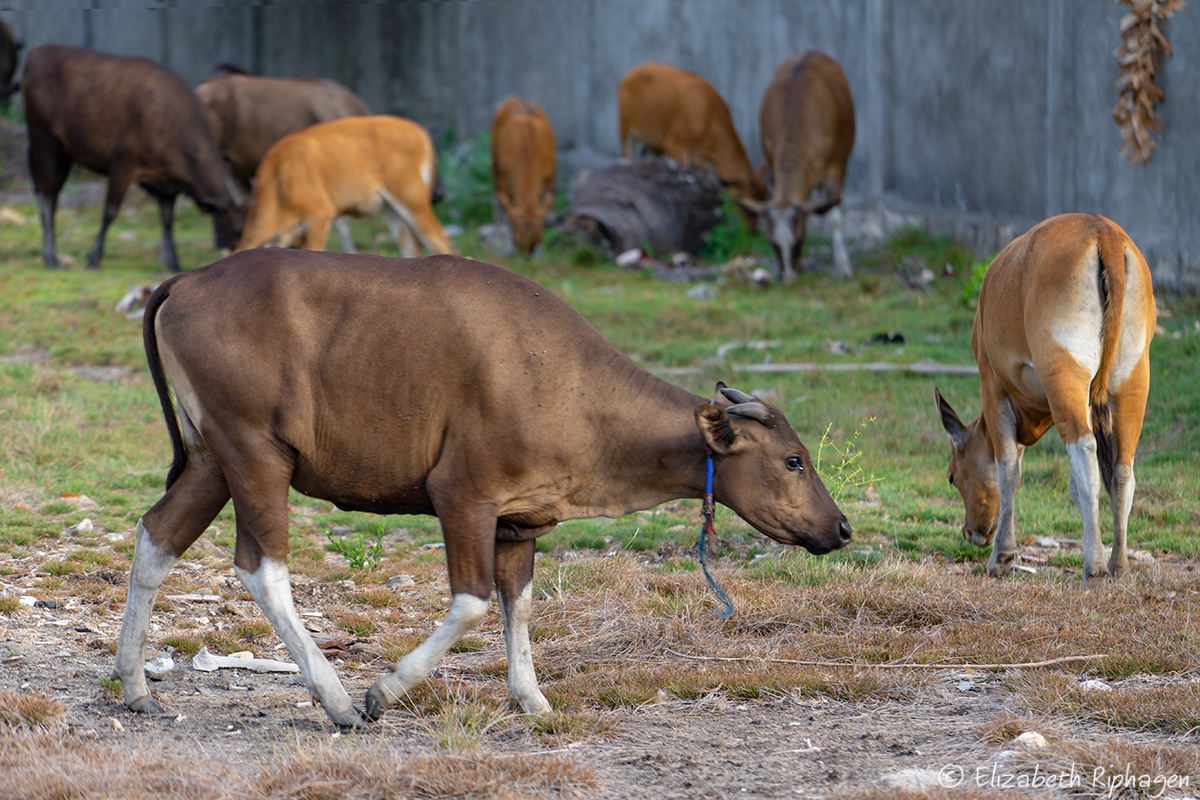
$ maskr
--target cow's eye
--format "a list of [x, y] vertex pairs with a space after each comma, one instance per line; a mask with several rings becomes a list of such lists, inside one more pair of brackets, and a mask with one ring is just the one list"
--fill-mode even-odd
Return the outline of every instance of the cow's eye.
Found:
[[788, 469], [794, 471], [803, 472], [804, 468], [802, 460], [799, 456], [794, 455], [787, 458], [785, 463]]

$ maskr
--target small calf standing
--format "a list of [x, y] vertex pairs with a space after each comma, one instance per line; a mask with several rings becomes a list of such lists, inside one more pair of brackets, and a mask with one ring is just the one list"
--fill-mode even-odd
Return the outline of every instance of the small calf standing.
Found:
[[74, 162], [109, 177], [100, 231], [87, 257], [88, 268], [99, 268], [107, 232], [131, 183], [137, 182], [159, 202], [162, 230], [161, 258], [172, 272], [180, 271], [172, 234], [175, 199], [181, 192], [191, 197], [202, 210], [213, 215], [217, 248], [231, 248], [241, 227], [243, 199], [222, 160], [199, 102], [181, 77], [150, 60], [113, 56], [74, 46], [42, 45], [29, 52], [23, 75], [24, 104], [29, 136], [29, 162], [44, 233], [44, 262], [49, 267], [58, 267], [54, 223], [58, 195]]
[[738, 197], [765, 201], [767, 194], [761, 180], [752, 168], [725, 101], [711, 84], [699, 75], [664, 64], [649, 62], [629, 71], [622, 79], [618, 87], [619, 131], [623, 157], [632, 158], [633, 140], [637, 140], [650, 152], [667, 155], [683, 165], [711, 171]]
[[531, 253], [542, 237], [545, 218], [552, 211], [555, 194], [555, 139], [552, 127], [543, 109], [536, 103], [520, 98], [512, 97], [503, 102], [496, 112], [492, 125], [492, 160], [494, 191], [494, 217], [497, 224], [510, 226], [512, 242], [505, 248], [511, 255], [512, 243], [524, 253]]
[[[1150, 378], [1149, 347], [1157, 323], [1150, 273], [1141, 252], [1118, 225], [1100, 216], [1069, 213], [1046, 220], [1008, 245], [989, 266], [981, 287], [971, 343], [980, 372], [982, 415], [966, 426], [935, 389], [938, 412], [953, 444], [948, 479], [960, 492], [967, 508], [963, 536], [978, 545], [994, 544], [987, 571], [995, 577], [1012, 573], [1016, 554], [1014, 514], [1024, 448], [1037, 442], [1052, 425], [1058, 430], [1070, 458], [1069, 493], [1082, 518], [1084, 530], [1083, 584], [1097, 576], [1119, 577], [1127, 570], [1126, 533], [1135, 487], [1133, 461], [1142, 426]], [[1111, 499], [1114, 528], [1112, 551], [1106, 569], [1098, 516], [1101, 477]]]
[[762, 145], [767, 167], [772, 177], [772, 193], [768, 203], [742, 198], [741, 204], [765, 220], [765, 231], [779, 259], [779, 279], [790, 282], [801, 269], [801, 251], [806, 234], [806, 215], [831, 213], [834, 275], [846, 278], [853, 276], [841, 229], [840, 202], [846, 166], [855, 136], [854, 108], [848, 82], [836, 61], [823, 53], [814, 51], [795, 54], [779, 67], [763, 98], [760, 116]]
[[436, 156], [430, 137], [420, 125], [398, 117], [383, 116], [349, 117], [305, 128], [282, 139], [266, 154], [256, 174], [252, 203], [237, 251], [272, 246], [324, 251], [330, 223], [343, 214], [370, 215], [381, 213], [403, 254], [408, 257], [420, 255], [418, 241], [434, 255], [454, 252], [450, 241], [432, 209], [431, 195], [435, 180]]

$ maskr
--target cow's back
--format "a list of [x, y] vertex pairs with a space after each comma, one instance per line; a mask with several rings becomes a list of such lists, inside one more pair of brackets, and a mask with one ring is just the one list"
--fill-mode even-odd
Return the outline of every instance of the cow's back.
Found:
[[72, 159], [96, 171], [107, 172], [110, 164], [132, 147], [137, 147], [137, 160], [141, 165], [168, 164], [180, 156], [199, 162], [208, 156], [203, 147], [210, 138], [202, 134], [207, 128], [203, 111], [185, 82], [173, 72], [149, 60], [116, 56], [67, 45], [42, 45], [29, 52], [23, 75], [24, 104], [31, 134], [37, 129], [48, 133], [62, 145]]
[[520, 476], [537, 464], [563, 464], [593, 448], [631, 381], [647, 375], [621, 355], [575, 311], [541, 287], [513, 272], [464, 258], [443, 256], [407, 260], [271, 249], [245, 252], [175, 279], [155, 320], [164, 364], [187, 413], [203, 435], [254, 446], [281, 445], [297, 453], [296, 488], [352, 508], [427, 510], [425, 478], [443, 459], [468, 455], [492, 466], [492, 474]]

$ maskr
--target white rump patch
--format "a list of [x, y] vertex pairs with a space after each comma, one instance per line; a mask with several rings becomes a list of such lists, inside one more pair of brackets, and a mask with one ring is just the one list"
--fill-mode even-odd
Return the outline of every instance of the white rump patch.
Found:
[[1111, 392], [1115, 392], [1126, 382], [1141, 359], [1145, 351], [1147, 335], [1146, 322], [1140, 312], [1143, 296], [1146, 290], [1142, 283], [1142, 277], [1135, 256], [1126, 248], [1125, 252], [1126, 290], [1121, 322], [1122, 328], [1118, 343], [1118, 349], [1109, 382]]
[[1094, 377], [1099, 369], [1101, 354], [1101, 333], [1103, 318], [1103, 311], [1100, 300], [1099, 271], [1099, 259], [1095, 247], [1090, 247], [1086, 257], [1086, 267], [1080, 271], [1078, 280], [1070, 287], [1061, 307], [1057, 310], [1056, 319], [1051, 330], [1051, 337], [1070, 354], [1076, 362], [1087, 370], [1090, 377]]

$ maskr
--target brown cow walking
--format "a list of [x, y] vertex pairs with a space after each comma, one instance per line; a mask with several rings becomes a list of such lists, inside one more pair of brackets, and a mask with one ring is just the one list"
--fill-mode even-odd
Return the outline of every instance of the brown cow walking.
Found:
[[[483, 618], [494, 584], [504, 618], [511, 698], [528, 714], [551, 710], [536, 684], [528, 633], [535, 539], [567, 519], [620, 515], [704, 492], [706, 445], [715, 460], [715, 497], [764, 534], [821, 555], [849, 543], [851, 528], [818, 477], [807, 451], [778, 408], [723, 386], [711, 401], [665, 383], [624, 357], [575, 311], [544, 288], [511, 271], [452, 255], [407, 260], [271, 249], [243, 253], [161, 284], [146, 307], [144, 329], [147, 355], [176, 453], [165, 496], [140, 520], [116, 667], [128, 707], [145, 713], [162, 709], [149, 695], [142, 663], [154, 597], [171, 567], [232, 497], [238, 515], [234, 568], [300, 667], [310, 691], [337, 725], [356, 726], [362, 721], [335, 673], [306, 631], [292, 603], [287, 571], [288, 487], [348, 510], [438, 515], [444, 535], [452, 601], [446, 622], [368, 691], [366, 710], [372, 720], [426, 676], [453, 644]], [[178, 416], [170, 399], [168, 380], [176, 391]]]
[[[989, 266], [981, 287], [971, 343], [979, 367], [982, 414], [966, 425], [935, 389], [937, 409], [953, 445], [948, 479], [962, 495], [966, 509], [963, 536], [978, 545], [994, 544], [987, 570], [996, 577], [1012, 573], [1017, 549], [1014, 520], [1024, 448], [1037, 442], [1052, 425], [1058, 430], [1070, 458], [1069, 493], [1082, 518], [1084, 531], [1083, 583], [1106, 572], [1115, 579], [1127, 571], [1126, 532], [1135, 486], [1133, 462], [1142, 426], [1150, 378], [1149, 347], [1157, 324], [1150, 272], [1140, 251], [1118, 225], [1095, 214], [1067, 214], [1047, 219], [1008, 245]], [[1099, 496], [1102, 479], [1110, 497], [1114, 526], [1112, 551], [1106, 569], [1099, 520]]]

